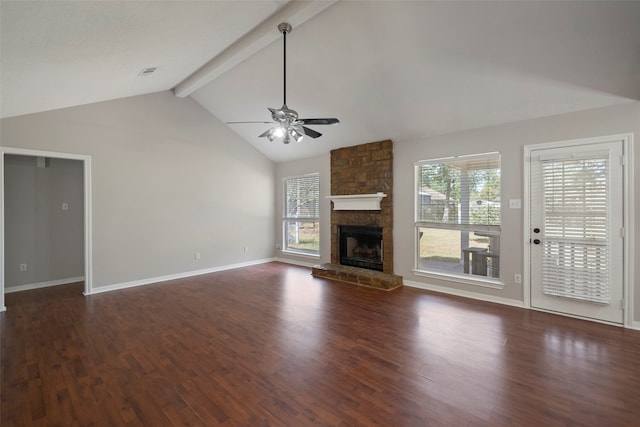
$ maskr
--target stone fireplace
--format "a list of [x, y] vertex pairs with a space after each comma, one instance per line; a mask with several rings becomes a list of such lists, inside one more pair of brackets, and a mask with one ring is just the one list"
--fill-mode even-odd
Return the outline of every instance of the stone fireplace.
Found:
[[382, 195], [379, 200], [379, 208], [340, 207], [334, 201], [331, 213], [331, 263], [313, 267], [313, 275], [333, 279], [389, 290], [402, 285], [402, 277], [393, 274], [393, 148], [392, 141], [386, 140], [331, 151], [331, 193], [333, 197], [350, 197], [357, 198], [366, 195]]

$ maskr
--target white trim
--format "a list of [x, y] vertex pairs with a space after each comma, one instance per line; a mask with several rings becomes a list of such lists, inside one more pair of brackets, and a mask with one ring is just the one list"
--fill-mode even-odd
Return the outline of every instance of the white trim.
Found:
[[284, 249], [280, 251], [284, 254], [288, 254], [294, 256], [298, 256], [316, 259], [320, 259], [320, 254], [310, 253], [306, 253], [301, 251], [297, 251], [288, 249]]
[[84, 265], [85, 285], [83, 294], [87, 295], [91, 294], [93, 285], [93, 271], [92, 267], [93, 263], [92, 246], [92, 205], [92, 172], [91, 157], [87, 156], [83, 161], [84, 167], [84, 248], [85, 254]]
[[[533, 144], [524, 146], [523, 157], [523, 242], [524, 246], [523, 255], [523, 285], [524, 307], [532, 309], [530, 298], [531, 286], [530, 277], [531, 273], [530, 264], [530, 247], [529, 243], [531, 223], [530, 212], [530, 168], [531, 152], [535, 150], [564, 147], [579, 146], [617, 141], [622, 141], [625, 160], [623, 175], [624, 185], [623, 227], [625, 228], [623, 273], [624, 311], [623, 326], [627, 328], [636, 329], [638, 322], [634, 322], [634, 291], [633, 287], [634, 261], [634, 203], [635, 205], [633, 182], [634, 171], [633, 142], [633, 133], [625, 133], [606, 136]], [[600, 323], [613, 324], [607, 322]]]
[[457, 296], [488, 302], [511, 306], [520, 308], [524, 308], [524, 307], [521, 301], [499, 297], [468, 291], [455, 289], [447, 287], [406, 280], [402, 283], [406, 286], [422, 289], [445, 294]]
[[240, 263], [221, 266], [175, 274], [150, 278], [110, 285], [95, 287], [91, 295], [125, 289], [135, 287], [158, 283], [167, 281], [180, 279], [222, 271], [239, 268], [271, 262], [275, 260], [274, 258], [266, 258], [268, 259], [263, 259]]
[[295, 265], [312, 268], [313, 267], [319, 264], [317, 263], [312, 263], [301, 261], [285, 258], [277, 257], [273, 260], [280, 262]]
[[485, 159], [497, 155], [501, 156], [501, 151], [495, 151], [493, 152], [481, 153], [466, 155], [451, 156], [439, 158], [431, 159], [421, 160], [414, 162], [414, 166], [429, 164], [436, 164], [443, 163], [449, 161], [465, 161]]
[[[74, 160], [79, 160], [83, 162], [84, 212], [84, 267], [85, 287], [84, 294], [90, 294], [92, 286], [92, 232], [91, 163], [91, 156], [76, 154], [36, 150], [8, 147], [0, 147], [0, 189], [4, 195], [4, 160], [5, 154], [21, 155], [37, 157], [45, 157]], [[0, 271], [5, 272], [5, 264], [4, 215], [5, 211], [4, 206], [4, 197], [0, 197]], [[0, 311], [5, 311], [6, 307], [4, 302], [5, 286], [5, 279], [4, 274], [0, 274]]]
[[635, 199], [634, 178], [635, 174], [634, 167], [634, 142], [633, 134], [623, 135], [623, 146], [625, 162], [623, 166], [624, 170], [624, 175], [623, 177], [625, 189], [623, 195], [626, 205], [624, 208], [624, 219], [623, 226], [625, 230], [624, 247], [624, 293], [625, 304], [624, 311], [624, 322], [625, 326], [635, 329], [634, 325], [639, 322], [634, 322], [634, 304], [635, 292], [634, 287], [635, 283], [634, 279], [635, 269], [635, 243], [634, 239], [635, 235]]
[[530, 162], [532, 147], [525, 144], [523, 152], [523, 197], [522, 202], [523, 224], [522, 234], [523, 250], [523, 274], [522, 278], [523, 294], [523, 304], [525, 308], [531, 308], [530, 293], [530, 242], [529, 243], [531, 222], [530, 213]]
[[76, 277], [55, 280], [22, 285], [14, 286], [5, 288], [5, 293], [10, 293], [38, 289], [42, 288], [75, 283], [84, 281], [84, 276]]
[[4, 287], [5, 279], [5, 262], [4, 249], [5, 245], [4, 218], [5, 211], [4, 206], [4, 196], [5, 192], [4, 179], [5, 174], [4, 171], [4, 149], [0, 148], [0, 312], [6, 311], [6, 307], [4, 301], [4, 297], [5, 291]]
[[604, 321], [596, 318], [592, 318], [583, 316], [579, 316], [561, 312], [550, 310], [543, 309], [535, 307], [531, 307], [530, 310], [540, 312], [566, 317], [593, 322], [616, 327], [626, 328], [627, 326], [621, 323]]
[[633, 321], [628, 327], [629, 329], [640, 330], [640, 322], [636, 321]]
[[333, 210], [381, 210], [380, 205], [381, 200], [388, 195], [381, 192], [377, 192], [379, 193], [367, 194], [337, 195], [326, 196], [326, 199], [333, 201]]
[[477, 276], [469, 275], [465, 276], [456, 274], [451, 274], [431, 272], [417, 269], [413, 269], [413, 273], [417, 276], [431, 278], [442, 280], [448, 280], [456, 282], [454, 283], [459, 283], [495, 289], [504, 289], [504, 283], [499, 280], [501, 279], [493, 279], [482, 276]]

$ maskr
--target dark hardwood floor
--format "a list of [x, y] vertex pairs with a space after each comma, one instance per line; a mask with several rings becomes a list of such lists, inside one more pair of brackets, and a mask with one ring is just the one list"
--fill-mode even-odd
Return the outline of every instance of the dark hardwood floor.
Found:
[[309, 269], [272, 263], [170, 282], [84, 297], [81, 283], [6, 295], [7, 312], [0, 314], [2, 383], [1, 426], [287, 426], [325, 425], [358, 426], [640, 426], [640, 332], [515, 308], [446, 296], [406, 287], [386, 292], [311, 277]]

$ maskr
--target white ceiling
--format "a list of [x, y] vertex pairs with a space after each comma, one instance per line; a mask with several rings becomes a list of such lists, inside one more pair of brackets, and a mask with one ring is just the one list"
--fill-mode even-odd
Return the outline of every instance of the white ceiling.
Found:
[[[640, 2], [458, 1], [341, 1], [295, 28], [287, 38], [288, 79], [286, 103], [303, 117], [338, 117], [342, 123], [337, 126], [310, 126], [325, 134], [316, 140], [307, 137], [299, 144], [268, 143], [265, 138], [256, 137], [270, 126], [255, 123], [229, 126], [275, 162], [327, 153], [330, 149], [390, 138], [399, 143], [440, 134], [640, 100]], [[181, 1], [165, 2], [105, 1], [43, 2], [1, 1], [2, 118], [173, 88], [203, 65], [285, 5], [286, 1]], [[271, 120], [267, 108], [282, 105], [282, 41], [274, 26], [275, 41], [190, 95], [222, 121]], [[160, 67], [152, 77], [136, 77], [143, 67]]]

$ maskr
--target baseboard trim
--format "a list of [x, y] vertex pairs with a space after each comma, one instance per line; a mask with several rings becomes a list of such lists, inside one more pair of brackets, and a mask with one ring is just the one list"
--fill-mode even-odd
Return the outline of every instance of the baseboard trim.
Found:
[[312, 263], [301, 261], [285, 258], [276, 257], [274, 260], [278, 262], [280, 262], [295, 265], [312, 268], [314, 266], [319, 264], [319, 262], [313, 263]]
[[5, 287], [5, 294], [10, 293], [31, 290], [54, 286], [62, 285], [67, 284], [79, 282], [83, 282], [85, 278], [82, 276], [78, 277], [74, 277], [43, 282], [21, 285], [17, 286]]
[[404, 280], [404, 285], [407, 286], [436, 292], [473, 299], [482, 301], [496, 303], [521, 308], [525, 307], [522, 301], [520, 301], [472, 292], [435, 285], [412, 281]]
[[[523, 302], [515, 300], [480, 294], [473, 292], [466, 291], [435, 285], [427, 284], [419, 282], [404, 280], [404, 285], [407, 286], [436, 292], [451, 295], [500, 304], [521, 308], [527, 308]], [[634, 321], [630, 324], [617, 324], [606, 322], [564, 314], [549, 311], [534, 309], [535, 310], [578, 319], [591, 321], [612, 326], [616, 326], [634, 330], [640, 330], [640, 321]]]
[[201, 275], [228, 270], [256, 265], [262, 264], [274, 261], [276, 260], [273, 258], [267, 258], [258, 260], [209, 268], [181, 273], [144, 279], [99, 287], [94, 287], [91, 295], [125, 289], [135, 287], [158, 283]]

